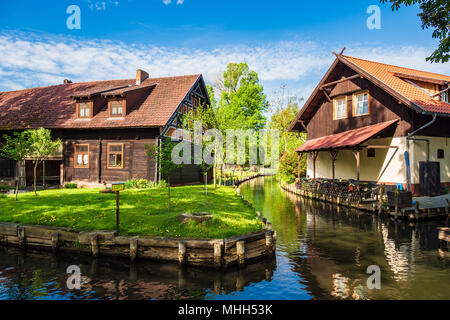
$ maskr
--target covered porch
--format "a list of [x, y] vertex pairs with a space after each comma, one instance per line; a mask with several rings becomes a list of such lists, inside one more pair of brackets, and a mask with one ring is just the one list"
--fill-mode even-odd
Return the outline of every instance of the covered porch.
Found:
[[[377, 201], [380, 190], [379, 177], [383, 175], [393, 158], [398, 155], [399, 146], [382, 140], [374, 145], [370, 140], [379, 137], [387, 129], [396, 124], [399, 120], [394, 120], [343, 132], [307, 141], [296, 150], [299, 155], [299, 178], [301, 172], [300, 161], [304, 155], [309, 155], [308, 169], [309, 177], [297, 180], [297, 188], [309, 192], [317, 193], [347, 201], [356, 202], [372, 200]], [[381, 164], [377, 166], [366, 160], [373, 154], [374, 159], [377, 152], [384, 151], [384, 157], [379, 156]], [[340, 155], [341, 168], [346, 173], [336, 172], [336, 162]], [[363, 165], [365, 172], [365, 179], [361, 179], [361, 169]], [[321, 157], [319, 164], [327, 168], [318, 167], [318, 157]], [[391, 183], [392, 190], [396, 187], [396, 183]], [[362, 158], [367, 162], [361, 163]], [[391, 150], [389, 156], [387, 150]]]

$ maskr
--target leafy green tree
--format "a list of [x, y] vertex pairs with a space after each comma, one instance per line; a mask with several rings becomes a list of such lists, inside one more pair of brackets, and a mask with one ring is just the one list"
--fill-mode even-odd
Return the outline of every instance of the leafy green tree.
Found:
[[151, 146], [147, 145], [145, 146], [147, 155], [154, 158], [159, 163], [162, 176], [167, 179], [168, 191], [168, 209], [170, 212], [171, 198], [170, 188], [171, 184], [170, 179], [170, 175], [176, 170], [182, 167], [182, 164], [175, 164], [172, 160], [172, 152], [176, 144], [166, 139], [167, 140], [162, 140], [160, 146]]
[[[23, 131], [21, 132], [13, 132], [12, 136], [5, 134], [3, 137], [5, 142], [0, 149], [0, 154], [6, 158], [20, 162], [24, 161], [26, 156], [30, 155], [31, 151], [31, 145], [30, 136], [28, 131]], [[15, 192], [15, 200], [18, 201], [18, 195], [19, 181], [16, 181]]]
[[450, 40], [449, 36], [450, 30], [450, 2], [447, 0], [379, 0], [382, 3], [390, 2], [392, 10], [395, 11], [399, 9], [402, 5], [407, 6], [418, 4], [422, 12], [418, 15], [421, 19], [423, 29], [434, 28], [432, 36], [434, 38], [439, 39], [440, 43], [437, 49], [433, 52], [431, 56], [426, 58], [427, 61], [444, 63], [449, 61], [450, 57]]
[[228, 129], [253, 129], [258, 130], [264, 128], [266, 121], [264, 113], [268, 108], [269, 104], [263, 90], [263, 86], [259, 83], [259, 79], [257, 73], [249, 69], [247, 63], [229, 63], [223, 74], [222, 86], [221, 91], [221, 96], [217, 110], [217, 118], [220, 124], [222, 124]]
[[[286, 94], [286, 86], [282, 85], [280, 90], [272, 102], [272, 112], [268, 127], [272, 130], [278, 130], [283, 143], [280, 143], [279, 150], [280, 157], [278, 177], [283, 183], [293, 183], [298, 176], [298, 155], [295, 150], [306, 140], [306, 135], [303, 133], [300, 134], [288, 131], [289, 126], [300, 110], [299, 103], [304, 99]], [[303, 156], [301, 163], [302, 172], [306, 169], [306, 160]]]
[[36, 187], [37, 173], [37, 168], [40, 163], [43, 163], [43, 184], [45, 188], [45, 162], [51, 154], [58, 150], [61, 145], [61, 141], [62, 140], [58, 139], [54, 141], [51, 136], [51, 131], [47, 129], [43, 128], [28, 130], [29, 134], [29, 138], [31, 145], [31, 153], [30, 155], [33, 161], [34, 167], [34, 183], [33, 183], [35, 195], [37, 195]]

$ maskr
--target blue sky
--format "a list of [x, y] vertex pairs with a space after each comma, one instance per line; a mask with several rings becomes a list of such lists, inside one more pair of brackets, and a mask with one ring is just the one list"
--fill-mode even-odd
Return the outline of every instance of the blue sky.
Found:
[[[394, 13], [388, 4], [380, 4], [378, 0], [324, 1], [286, 0], [282, 1], [230, 0], [224, 1], [184, 0], [57, 0], [24, 1], [16, 0], [1, 0], [0, 8], [0, 91], [60, 83], [65, 78], [80, 81], [133, 77], [135, 69], [142, 68], [157, 76], [197, 73], [203, 73], [209, 82], [213, 82], [229, 62], [245, 61], [258, 72], [270, 98], [284, 82], [292, 94], [307, 97], [333, 60], [332, 51], [339, 51], [345, 45], [349, 55], [449, 74], [449, 65], [428, 64], [425, 59], [438, 44], [431, 36], [432, 30], [422, 30], [417, 7], [403, 8]], [[81, 30], [69, 30], [66, 26], [67, 6], [77, 4], [81, 10]], [[381, 7], [381, 30], [369, 30], [366, 25], [367, 9], [371, 4]]]

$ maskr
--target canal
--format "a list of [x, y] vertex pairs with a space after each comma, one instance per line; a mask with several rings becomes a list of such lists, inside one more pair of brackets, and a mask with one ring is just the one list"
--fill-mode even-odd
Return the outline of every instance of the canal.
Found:
[[[153, 263], [142, 261], [132, 264], [126, 260], [103, 258], [95, 260], [87, 256], [63, 255], [56, 256], [49, 253], [26, 252], [13, 248], [0, 247], [0, 299], [450, 299], [450, 287], [447, 282], [450, 277], [450, 260], [440, 253], [436, 227], [445, 225], [445, 221], [427, 221], [415, 225], [383, 219], [354, 210], [339, 208], [318, 202], [313, 202], [282, 191], [272, 177], [255, 179], [240, 186], [240, 190], [246, 199], [271, 222], [278, 235], [276, 258], [247, 266], [242, 269], [235, 268], [224, 272], [194, 268], [180, 269], [175, 265]], [[81, 270], [81, 290], [71, 290], [67, 289], [67, 267], [77, 265]], [[368, 279], [367, 268], [374, 265], [380, 267], [381, 289], [368, 289], [366, 284]]]

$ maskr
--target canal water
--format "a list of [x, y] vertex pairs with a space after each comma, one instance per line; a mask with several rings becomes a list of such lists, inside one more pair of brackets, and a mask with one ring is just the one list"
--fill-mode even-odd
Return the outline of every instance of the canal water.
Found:
[[[300, 198], [281, 190], [272, 177], [255, 179], [240, 186], [240, 190], [246, 199], [271, 222], [278, 235], [276, 257], [241, 269], [236, 268], [223, 272], [193, 268], [179, 269], [176, 265], [152, 263], [141, 261], [133, 265], [126, 260], [103, 258], [95, 260], [87, 256], [61, 255], [56, 256], [49, 253], [26, 252], [12, 248], [0, 247], [0, 299], [325, 299], [450, 299], [450, 258], [440, 250], [436, 227], [446, 225], [444, 220], [422, 222], [415, 225], [378, 218], [355, 210], [345, 209]], [[68, 277], [67, 268], [75, 264], [81, 268], [81, 289], [70, 290], [67, 286]], [[368, 266], [379, 266], [381, 289], [368, 289]]]

